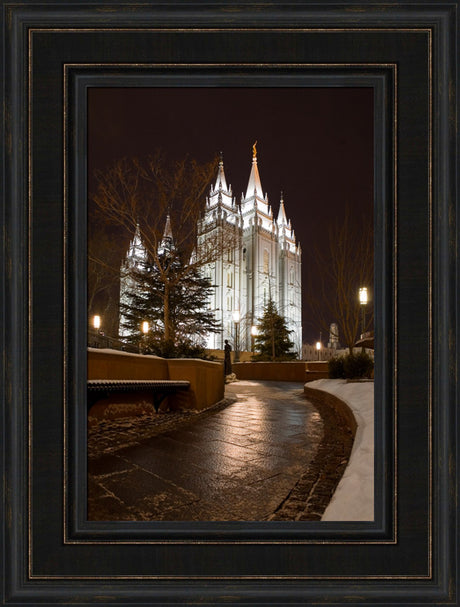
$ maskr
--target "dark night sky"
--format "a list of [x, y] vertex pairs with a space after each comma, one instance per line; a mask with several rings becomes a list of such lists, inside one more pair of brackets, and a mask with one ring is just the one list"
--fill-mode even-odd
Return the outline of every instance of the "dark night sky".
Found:
[[[223, 152], [226, 177], [238, 201], [248, 182], [252, 158], [252, 144], [257, 140], [257, 158], [262, 185], [277, 216], [280, 194], [283, 189], [286, 210], [302, 248], [303, 284], [305, 288], [308, 273], [311, 269], [309, 254], [314, 246], [323, 246], [327, 241], [329, 223], [342, 215], [348, 203], [356, 217], [373, 212], [373, 90], [367, 88], [92, 88], [88, 95], [88, 162], [89, 188], [91, 193], [93, 170], [104, 168], [119, 158], [145, 156], [160, 148], [170, 157], [181, 157], [187, 153], [199, 160], [209, 160], [219, 151]], [[310, 343], [318, 338], [318, 328], [312, 323], [308, 313], [308, 292], [303, 288], [303, 314], [304, 338]]]

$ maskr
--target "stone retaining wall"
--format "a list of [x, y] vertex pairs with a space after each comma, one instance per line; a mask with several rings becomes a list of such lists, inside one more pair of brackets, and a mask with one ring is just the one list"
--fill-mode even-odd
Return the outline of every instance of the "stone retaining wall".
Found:
[[328, 361], [306, 361], [306, 367], [308, 371], [315, 372], [320, 372], [326, 374], [328, 377], [329, 371], [329, 365]]
[[314, 403], [317, 402], [328, 406], [334, 410], [339, 418], [349, 427], [354, 437], [357, 427], [357, 423], [352, 411], [348, 405], [343, 401], [329, 392], [312, 388], [305, 385], [304, 390], [306, 397]]
[[[205, 351], [208, 356], [214, 358], [219, 361], [224, 361], [224, 350], [212, 349], [206, 349]], [[239, 354], [240, 362], [250, 362], [254, 352], [246, 351], [240, 351]], [[231, 356], [231, 360], [233, 364], [235, 356], [235, 351], [232, 349]]]
[[134, 354], [110, 349], [88, 348], [87, 354], [88, 358], [88, 379], [127, 379], [138, 380], [169, 379], [167, 360], [156, 356]]
[[305, 382], [306, 365], [305, 361], [288, 361], [286, 362], [263, 362], [237, 363], [232, 365], [232, 369], [238, 379], [247, 380], [263, 380], [286, 381], [292, 381]]
[[[160, 379], [189, 380], [191, 384], [190, 390], [169, 396], [167, 400], [167, 405], [171, 410], [184, 409], [195, 409], [199, 410], [207, 408], [224, 398], [224, 384], [223, 367], [221, 363], [207, 361], [199, 359], [166, 359], [149, 355], [141, 355], [106, 349], [96, 349], [88, 348], [88, 379], [136, 379], [141, 380]], [[113, 399], [114, 403], [120, 401], [119, 395], [115, 395], [106, 401]], [[136, 400], [135, 395], [131, 395], [129, 401]], [[139, 394], [139, 397], [145, 398], [145, 394]]]
[[302, 382], [328, 378], [329, 377], [327, 361], [300, 361], [268, 362], [233, 363], [232, 368], [238, 379], [249, 380], [297, 381]]
[[225, 389], [223, 364], [217, 362], [213, 362], [197, 359], [167, 359], [169, 375], [169, 379], [178, 380], [186, 379], [192, 383], [189, 391], [180, 393], [176, 396], [182, 399], [187, 396], [191, 397], [189, 408], [201, 410], [207, 408], [223, 399]]

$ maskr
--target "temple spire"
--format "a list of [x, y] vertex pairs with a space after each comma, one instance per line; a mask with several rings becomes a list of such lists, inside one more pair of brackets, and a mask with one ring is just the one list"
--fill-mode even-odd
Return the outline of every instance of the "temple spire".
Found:
[[166, 220], [165, 227], [163, 237], [163, 239], [168, 239], [172, 240], [173, 236], [172, 237], [172, 232], [170, 216], [169, 211], [166, 218]]
[[174, 247], [173, 237], [170, 217], [170, 213], [168, 212], [166, 219], [163, 235], [158, 251], [159, 254], [163, 254], [167, 251], [170, 252]]
[[264, 199], [258, 168], [257, 163], [256, 147], [257, 141], [253, 145], [253, 155], [251, 171], [247, 188], [245, 198], [247, 199], [254, 196]]
[[277, 220], [278, 225], [287, 225], [287, 219], [285, 211], [283, 193], [281, 191], [280, 204]]
[[222, 190], [224, 191], [228, 191], [224, 170], [223, 159], [223, 154], [221, 151], [219, 155], [220, 157], [217, 175], [215, 184], [214, 191]]
[[139, 223], [137, 223], [135, 233], [129, 245], [125, 261], [124, 263], [130, 265], [136, 264], [147, 259], [147, 253], [142, 241]]

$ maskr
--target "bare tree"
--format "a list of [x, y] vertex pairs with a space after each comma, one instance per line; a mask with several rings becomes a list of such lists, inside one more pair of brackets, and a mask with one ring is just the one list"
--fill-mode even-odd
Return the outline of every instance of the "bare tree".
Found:
[[[173, 162], [168, 162], [160, 151], [145, 159], [121, 159], [104, 171], [99, 171], [95, 174], [97, 185], [92, 201], [99, 214], [109, 223], [125, 230], [133, 235], [137, 227], [149, 259], [158, 269], [158, 275], [163, 285], [163, 297], [164, 340], [173, 339], [173, 330], [169, 307], [169, 295], [172, 287], [178, 284], [190, 273], [215, 260], [227, 248], [233, 246], [230, 237], [218, 246], [196, 249], [197, 226], [204, 209], [206, 191], [216, 171], [217, 158], [205, 163], [199, 163], [188, 156]], [[174, 244], [166, 257], [161, 252], [166, 220], [169, 214]]]
[[[308, 296], [313, 318], [319, 329], [327, 333], [332, 322], [338, 323], [340, 339], [351, 353], [354, 345], [361, 331], [362, 310], [358, 299], [359, 287], [367, 287], [370, 292], [373, 284], [373, 231], [371, 222], [362, 219], [361, 225], [350, 221], [351, 209], [347, 208], [343, 220], [335, 222], [329, 233], [328, 250], [323, 253], [316, 249], [313, 256], [314, 260], [309, 282]], [[374, 316], [372, 302], [369, 302], [366, 314], [366, 324], [364, 332], [372, 326]]]
[[88, 296], [87, 301], [89, 314], [93, 311], [98, 302], [103, 298], [109, 300], [114, 287], [119, 288], [120, 276], [120, 270], [117, 264], [114, 266], [111, 260], [102, 248], [96, 249], [96, 243], [100, 244], [103, 242], [107, 243], [106, 251], [109, 251], [110, 244], [105, 234], [99, 233], [97, 237], [91, 238], [88, 243]]
[[108, 226], [104, 220], [95, 209], [90, 206], [88, 216], [87, 286], [87, 301], [88, 317], [97, 314], [103, 316], [103, 331], [113, 336], [118, 333], [118, 303], [120, 287], [120, 264], [126, 252], [130, 237], [128, 233], [120, 229]]

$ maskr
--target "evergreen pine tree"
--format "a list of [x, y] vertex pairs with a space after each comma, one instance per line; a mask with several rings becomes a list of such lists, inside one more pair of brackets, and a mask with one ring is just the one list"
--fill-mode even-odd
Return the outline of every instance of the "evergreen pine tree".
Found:
[[290, 331], [288, 330], [285, 318], [278, 313], [274, 302], [271, 297], [264, 309], [263, 317], [258, 320], [258, 334], [255, 338], [255, 348], [258, 353], [253, 356], [253, 360], [291, 360], [296, 358], [296, 353], [290, 350], [295, 345], [289, 338]]
[[[143, 352], [167, 357], [180, 356], [202, 356], [206, 333], [219, 331], [220, 327], [207, 305], [212, 290], [212, 286], [209, 279], [202, 276], [196, 267], [192, 267], [188, 272], [183, 272], [183, 262], [178, 255], [169, 260], [164, 253], [159, 259], [163, 269], [169, 262], [173, 267], [169, 268], [168, 274], [172, 275], [176, 272], [183, 275], [183, 280], [165, 283], [157, 266], [146, 260], [130, 271], [132, 287], [127, 294], [127, 302], [121, 304], [120, 308], [124, 319], [123, 328], [129, 331], [128, 341], [141, 347]], [[170, 336], [167, 341], [164, 337], [164, 315], [165, 291], [169, 302]], [[145, 336], [140, 332], [143, 321], [149, 322], [149, 331]]]

